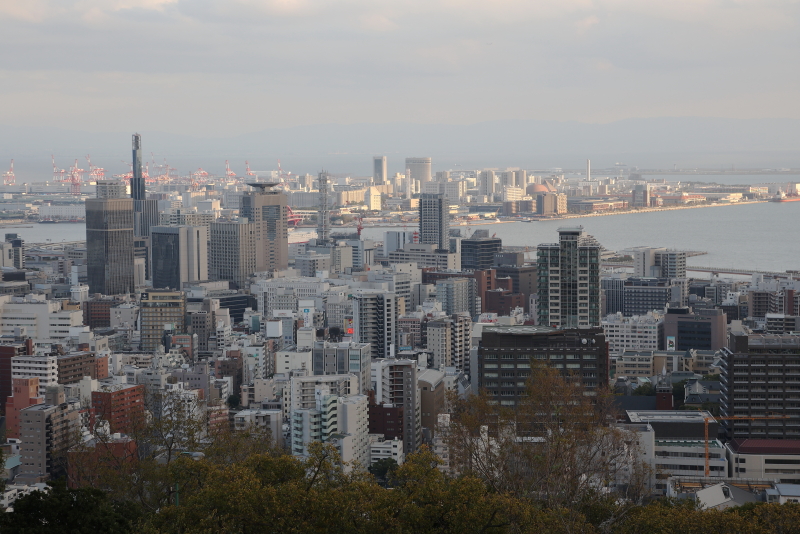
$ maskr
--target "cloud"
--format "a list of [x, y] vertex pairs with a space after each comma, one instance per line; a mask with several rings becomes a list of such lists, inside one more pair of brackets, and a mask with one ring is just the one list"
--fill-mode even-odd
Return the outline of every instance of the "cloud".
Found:
[[634, 0], [409, 0], [388, 3], [365, 0], [0, 0], [0, 62], [4, 83], [0, 90], [5, 100], [21, 104], [0, 109], [0, 123], [19, 124], [28, 121], [71, 123], [88, 130], [137, 120], [151, 129], [190, 133], [199, 130], [233, 133], [269, 126], [339, 122], [437, 121], [459, 123], [508, 118], [602, 121], [641, 116], [701, 114], [736, 117], [753, 115], [800, 117], [799, 105], [791, 95], [798, 87], [800, 76], [791, 66], [800, 63], [797, 41], [800, 10], [796, 1], [675, 0], [667, 3]]

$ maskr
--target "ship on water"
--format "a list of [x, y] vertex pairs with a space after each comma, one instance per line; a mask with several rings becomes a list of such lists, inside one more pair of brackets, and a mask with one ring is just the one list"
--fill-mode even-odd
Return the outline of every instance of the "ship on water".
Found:
[[800, 201], [800, 195], [794, 194], [787, 194], [780, 190], [771, 200], [773, 202], [789, 202]]

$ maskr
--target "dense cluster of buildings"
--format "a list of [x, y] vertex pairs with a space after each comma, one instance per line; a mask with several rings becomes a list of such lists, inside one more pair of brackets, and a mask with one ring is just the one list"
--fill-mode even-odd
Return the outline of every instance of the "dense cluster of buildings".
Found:
[[[386, 232], [383, 243], [333, 232], [330, 209], [337, 203], [325, 172], [316, 179], [317, 238], [289, 243], [292, 189], [285, 184], [253, 181], [236, 197], [235, 208], [221, 209], [201, 191], [184, 190], [188, 211], [147, 194], [141, 171], [141, 141], [134, 135], [132, 183], [98, 181], [96, 198], [86, 200], [86, 242], [52, 253], [28, 249], [16, 235], [6, 236], [0, 286], [0, 403], [6, 423], [6, 475], [17, 495], [69, 469], [63, 458], [78, 434], [85, 444], [102, 435], [129, 447], [133, 425], [164, 412], [164, 398], [178, 400], [208, 433], [221, 424], [236, 430], [266, 428], [276, 446], [302, 458], [313, 441], [333, 444], [351, 469], [389, 458], [399, 463], [424, 444], [447, 451], [438, 433], [448, 414], [447, 394], [465, 397], [481, 390], [495, 406], [513, 408], [524, 402], [533, 367], [544, 364], [578, 380], [587, 397], [613, 386], [620, 409], [619, 425], [639, 435], [642, 459], [656, 470], [654, 492], [669, 494], [675, 477], [690, 477], [735, 485], [755, 479], [789, 485], [800, 481], [792, 466], [800, 459], [800, 282], [791, 279], [697, 280], [687, 277], [686, 252], [641, 246], [624, 252], [633, 267], [627, 272], [601, 268], [609, 252], [580, 226], [559, 228], [557, 243], [538, 245], [533, 258], [480, 231], [465, 236], [450, 227], [452, 195], [449, 185], [469, 178], [431, 172], [430, 158], [408, 158], [405, 189], [418, 214], [419, 229]], [[476, 177], [482, 195], [513, 197], [515, 188], [528, 187], [548, 210], [561, 211], [569, 202], [543, 184], [530, 185], [526, 171], [482, 172]], [[377, 157], [370, 187], [392, 187], [384, 157]], [[634, 202], [649, 203], [650, 188], [636, 186]]]

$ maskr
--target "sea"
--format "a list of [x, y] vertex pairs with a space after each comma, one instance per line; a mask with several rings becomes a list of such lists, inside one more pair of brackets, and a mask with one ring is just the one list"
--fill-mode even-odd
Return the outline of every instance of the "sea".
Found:
[[[707, 252], [687, 259], [688, 265], [698, 267], [736, 268], [769, 271], [800, 270], [800, 202], [777, 203], [766, 202], [750, 204], [727, 205], [655, 212], [617, 214], [526, 223], [522, 222], [473, 225], [461, 228], [463, 234], [484, 228], [510, 246], [533, 247], [541, 243], [551, 243], [558, 241], [558, 228], [580, 226], [608, 249], [617, 251], [636, 246], [653, 246]], [[36, 224], [25, 223], [17, 225], [1, 225], [0, 233], [17, 233], [28, 243], [53, 243], [85, 239], [85, 225], [80, 223]], [[665, 178], [669, 181], [699, 181], [734, 184], [800, 181], [797, 176], [744, 174], [740, 175], [654, 175], [647, 178]], [[402, 227], [366, 227], [363, 232], [364, 237], [382, 241], [386, 230], [402, 230]]]

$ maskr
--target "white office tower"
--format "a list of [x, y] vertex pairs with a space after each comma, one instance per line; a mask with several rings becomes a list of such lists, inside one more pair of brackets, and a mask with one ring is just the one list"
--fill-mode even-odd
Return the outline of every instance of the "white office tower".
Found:
[[375, 403], [389, 407], [402, 407], [404, 412], [403, 419], [403, 436], [404, 452], [408, 454], [415, 451], [421, 443], [422, 435], [420, 395], [417, 377], [417, 361], [411, 360], [390, 358], [372, 360], [372, 387], [375, 394]]
[[420, 198], [419, 207], [419, 213], [420, 243], [425, 244], [431, 244], [436, 245], [437, 250], [449, 250], [449, 203], [446, 197], [441, 194], [422, 194]]
[[359, 289], [353, 293], [353, 324], [355, 341], [359, 343], [370, 343], [371, 357], [376, 358], [392, 357], [398, 344], [397, 320], [399, 316], [398, 299], [395, 292]]
[[539, 307], [538, 308], [539, 324], [559, 328], [587, 328], [600, 326], [600, 258], [601, 246], [594, 237], [584, 234], [583, 226], [559, 228], [559, 242], [551, 244], [540, 244], [537, 253]]
[[376, 185], [383, 185], [387, 183], [388, 177], [387, 164], [387, 160], [386, 156], [375, 156], [373, 159], [373, 183]]
[[412, 180], [420, 182], [421, 185], [430, 181], [432, 177], [431, 166], [431, 157], [412, 157], [410, 158], [406, 158], [405, 163], [406, 163], [405, 167], [410, 171], [410, 176]]
[[587, 159], [586, 166], [586, 181], [589, 181], [591, 178], [591, 163], [590, 159]]
[[317, 383], [313, 387], [314, 402], [312, 407], [293, 409], [290, 416], [291, 432], [291, 449], [293, 456], [308, 457], [308, 445], [314, 442], [330, 443], [338, 449], [343, 462], [355, 463], [364, 467], [369, 466], [368, 407], [368, 398], [364, 395], [356, 395], [340, 396], [332, 392], [329, 386]]

